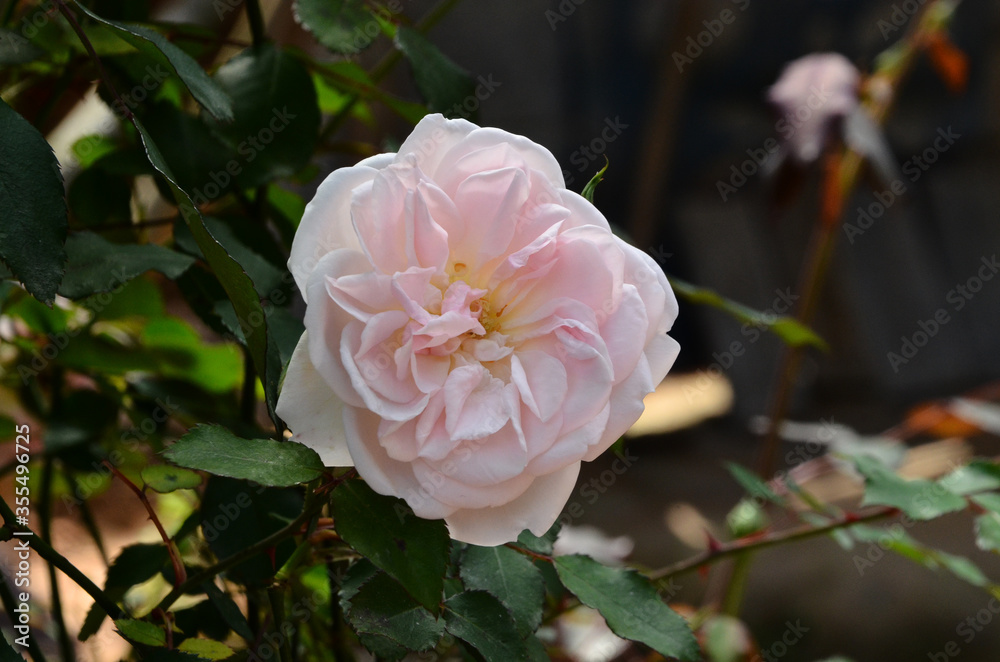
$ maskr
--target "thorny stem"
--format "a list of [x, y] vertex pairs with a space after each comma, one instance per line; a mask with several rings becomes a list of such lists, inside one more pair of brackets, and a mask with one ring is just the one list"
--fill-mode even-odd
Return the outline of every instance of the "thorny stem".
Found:
[[897, 515], [900, 511], [893, 507], [882, 507], [862, 516], [849, 514], [821, 526], [805, 525], [784, 531], [736, 540], [728, 543], [722, 543], [695, 556], [668, 566], [646, 573], [647, 577], [653, 581], [662, 581], [732, 557], [764, 549], [786, 543], [802, 541], [861, 524]]
[[102, 463], [132, 491], [136, 494], [145, 508], [168, 550], [175, 575], [174, 582], [175, 588], [186, 581], [186, 572], [175, 543], [166, 532], [144, 491], [137, 486], [108, 461]]
[[8, 541], [15, 537], [24, 537], [30, 540], [30, 547], [35, 551], [45, 560], [56, 567], [93, 598], [98, 605], [113, 619], [125, 618], [130, 616], [112, 600], [86, 576], [64, 557], [57, 552], [46, 540], [27, 527], [17, 523], [15, 516], [4, 499], [0, 495], [0, 516], [4, 520], [4, 525], [0, 530], [0, 541]]
[[325, 500], [317, 497], [317, 493], [307, 491], [303, 511], [288, 525], [263, 539], [208, 567], [194, 574], [184, 582], [177, 586], [159, 603], [158, 607], [166, 611], [184, 592], [213, 578], [217, 575], [266, 550], [275, 546], [286, 538], [296, 535], [301, 532], [303, 526], [307, 524], [322, 508], [325, 504]]

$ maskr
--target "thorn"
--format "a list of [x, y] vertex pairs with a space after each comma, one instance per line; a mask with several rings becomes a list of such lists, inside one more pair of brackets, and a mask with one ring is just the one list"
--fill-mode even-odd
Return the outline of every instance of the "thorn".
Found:
[[276, 547], [270, 547], [265, 550], [265, 552], [270, 560], [272, 568], [276, 570]]
[[706, 537], [708, 546], [708, 551], [710, 555], [714, 555], [716, 553], [720, 550], [722, 546], [720, 542], [716, 539], [707, 528], [704, 532]]

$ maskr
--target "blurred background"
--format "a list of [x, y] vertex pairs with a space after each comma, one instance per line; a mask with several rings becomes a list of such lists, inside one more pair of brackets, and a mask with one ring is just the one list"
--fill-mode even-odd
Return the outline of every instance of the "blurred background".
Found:
[[[719, 189], [767, 140], [780, 138], [776, 115], [765, 96], [787, 62], [813, 52], [841, 52], [865, 74], [877, 55], [901, 36], [919, 0], [778, 2], [759, 0], [520, 0], [513, 2], [462, 1], [431, 30], [431, 40], [487, 89], [475, 114], [476, 122], [522, 134], [550, 148], [563, 166], [568, 188], [579, 191], [608, 158], [610, 165], [595, 202], [614, 225], [674, 275], [762, 311], [786, 312], [783, 302], [795, 296], [803, 256], [817, 218], [819, 171], [813, 166], [794, 183], [757, 171], [726, 194]], [[883, 130], [895, 161], [907, 178], [907, 192], [859, 234], [840, 233], [813, 327], [829, 344], [829, 352], [807, 351], [794, 393], [791, 419], [815, 423], [805, 436], [841, 425], [870, 437], [914, 417], [920, 403], [943, 400], [1000, 381], [1000, 278], [987, 280], [959, 306], [954, 294], [1000, 251], [1000, 3], [968, 0], [960, 5], [951, 26], [952, 41], [969, 57], [966, 89], [951, 90], [923, 57], [917, 61]], [[725, 516], [744, 493], [724, 469], [726, 460], [752, 466], [760, 442], [753, 423], [768, 410], [782, 345], [772, 334], [747, 335], [739, 322], [720, 311], [683, 302], [673, 334], [682, 344], [681, 358], [627, 447], [636, 459], [621, 476], [608, 473], [614, 456], [587, 465], [571, 502], [581, 507], [563, 521], [629, 539], [600, 545], [628, 552], [632, 561], [656, 568], [692, 555], [707, 545], [706, 532], [722, 536]], [[752, 569], [741, 615], [772, 659], [811, 661], [841, 653], [860, 662], [891, 660], [996, 660], [1000, 644], [1000, 617], [987, 609], [990, 595], [889, 553], [860, 566], [872, 549], [863, 544], [848, 552], [821, 538], [760, 553]], [[910, 476], [937, 475], [970, 456], [1000, 454], [996, 440], [959, 425], [938, 427], [913, 440], [904, 461]], [[967, 512], [908, 530], [922, 542], [974, 559], [992, 578], [1000, 577], [1000, 562], [975, 547]], [[153, 2], [160, 20], [196, 22], [245, 40], [244, 12], [225, 11], [226, 2]], [[289, 0], [262, 2], [273, 39], [319, 53], [321, 49], [293, 20]], [[941, 308], [950, 318], [915, 356], [900, 365], [888, 359]], [[889, 185], [873, 176], [864, 179], [845, 207], [844, 222], [854, 223]], [[697, 573], [683, 577], [672, 599], [696, 605], [719, 587]], [[780, 470], [786, 471], [817, 452], [801, 438], [782, 447]], [[389, 88], [407, 99], [418, 96], [405, 64], [387, 78]], [[926, 169], [911, 166], [942, 133], [955, 137]], [[861, 488], [851, 483], [816, 486], [829, 499], [857, 500]], [[105, 503], [124, 533], [142, 512], [113, 504], [113, 491]], [[410, 127], [388, 112], [377, 119], [388, 135], [405, 136]], [[406, 15], [421, 17], [436, 3], [420, 0], [400, 0]], [[348, 121], [341, 138], [371, 139], [369, 127]], [[774, 649], [791, 623], [803, 630], [793, 645]], [[323, 171], [353, 163], [354, 156], [330, 156]], [[368, 69], [386, 53], [376, 47], [361, 54]], [[61, 127], [64, 146], [88, 130]], [[735, 341], [744, 351], [738, 356], [727, 353]]]
[[[527, 135], [552, 149], [564, 168], [569, 188], [580, 190], [608, 156], [610, 167], [595, 199], [600, 209], [668, 272], [760, 310], [771, 310], [782, 292], [794, 292], [817, 213], [818, 168], [812, 167], [785, 206], [774, 204], [785, 183], [757, 172], [724, 199], [717, 186], [779, 131], [765, 94], [788, 62], [813, 52], [840, 52], [866, 74], [877, 55], [904, 34], [906, 23], [918, 3], [839, 0], [800, 2], [540, 0], [498, 3], [465, 1], [430, 34], [454, 60], [474, 73], [501, 83], [479, 110], [479, 122]], [[809, 352], [804, 360], [791, 419], [844, 425], [871, 436], [901, 422], [920, 402], [952, 396], [1000, 379], [1000, 353], [994, 345], [1000, 322], [1000, 281], [987, 282], [959, 311], [948, 293], [965, 284], [1000, 247], [1000, 3], [964, 2], [951, 23], [953, 42], [969, 56], [968, 87], [961, 93], [951, 92], [924, 56], [918, 59], [883, 129], [899, 168], [931, 146], [941, 130], [961, 136], [913, 181], [913, 167], [903, 170], [908, 192], [859, 235], [840, 234], [813, 328], [829, 342], [829, 353]], [[748, 431], [753, 417], [767, 412], [782, 345], [769, 333], [751, 343], [730, 315], [683, 302], [674, 334], [684, 348], [673, 374], [704, 377], [692, 387], [674, 389], [664, 402], [677, 420], [729, 409], [726, 415], [681, 431], [637, 438], [629, 446], [640, 459], [597, 499], [585, 486], [607, 474], [610, 458], [585, 467], [576, 498], [584, 513], [570, 523], [594, 525], [612, 536], [627, 535], [636, 543], [631, 560], [660, 567], [705, 546], [703, 517], [717, 526], [742, 493], [722, 465], [731, 459], [752, 467], [759, 440]], [[951, 641], [948, 659], [994, 661], [1000, 648], [1000, 622], [965, 623], [989, 603], [989, 595], [891, 554], [859, 570], [854, 559], [866, 546], [847, 552], [825, 538], [761, 553], [753, 566], [742, 614], [764, 650], [798, 619], [811, 630], [780, 659], [809, 661], [840, 653], [861, 661], [939, 659]], [[993, 577], [1000, 563], [975, 547], [967, 514], [910, 529], [916, 539], [974, 559]], [[961, 456], [1000, 452], [994, 439], [975, 437], [934, 442], [908, 454], [915, 471], [941, 472]], [[912, 359], [894, 369], [887, 357], [943, 307], [951, 319]], [[859, 216], [889, 184], [870, 176], [845, 206], [844, 221], [857, 225]], [[691, 59], [690, 43], [727, 9], [736, 17]], [[677, 594], [698, 604], [707, 584], [699, 575], [688, 575]], [[733, 389], [704, 381], [715, 363]], [[728, 361], [724, 354], [735, 340], [744, 343], [745, 353]]]

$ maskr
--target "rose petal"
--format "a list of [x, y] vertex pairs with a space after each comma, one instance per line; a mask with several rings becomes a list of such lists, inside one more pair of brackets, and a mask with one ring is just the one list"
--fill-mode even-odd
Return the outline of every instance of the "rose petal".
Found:
[[459, 509], [445, 517], [452, 538], [466, 543], [484, 546], [494, 546], [514, 540], [526, 528], [536, 535], [542, 535], [552, 526], [574, 489], [581, 464], [575, 463], [558, 471], [536, 478], [529, 489], [516, 499], [504, 505], [486, 509]]
[[284, 384], [275, 407], [278, 416], [287, 423], [293, 434], [292, 439], [310, 447], [318, 453], [326, 466], [337, 467], [354, 466], [349, 452], [343, 422], [343, 403], [324, 381], [309, 359], [307, 331], [299, 340], [287, 367]]
[[353, 190], [371, 181], [378, 173], [376, 167], [394, 155], [382, 155], [366, 160], [369, 164], [339, 169], [330, 174], [319, 186], [314, 197], [307, 205], [292, 242], [288, 267], [304, 299], [308, 304], [307, 285], [310, 276], [322, 257], [335, 250], [345, 248], [356, 250], [360, 249], [360, 244], [351, 221], [350, 207]]

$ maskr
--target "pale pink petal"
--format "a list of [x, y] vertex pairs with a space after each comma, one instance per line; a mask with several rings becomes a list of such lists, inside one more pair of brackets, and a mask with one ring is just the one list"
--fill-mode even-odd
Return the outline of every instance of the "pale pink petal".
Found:
[[468, 473], [467, 464], [471, 462], [482, 463], [471, 450], [467, 457], [461, 448], [455, 455], [455, 459], [434, 463], [418, 460], [413, 462], [414, 476], [436, 500], [445, 505], [460, 508], [482, 508], [499, 505], [515, 499], [527, 490], [534, 480], [534, 476], [523, 471], [523, 464], [518, 472], [509, 472], [509, 477], [472, 484], [463, 482], [460, 477], [462, 473]]
[[616, 310], [608, 316], [600, 328], [600, 334], [605, 340], [614, 372], [615, 383], [620, 382], [630, 374], [643, 354], [648, 325], [645, 306], [634, 285], [623, 285], [621, 300]]
[[313, 199], [308, 203], [293, 240], [288, 263], [288, 267], [304, 299], [308, 304], [307, 285], [310, 276], [321, 258], [334, 250], [346, 248], [354, 250], [360, 249], [360, 244], [351, 221], [350, 207], [353, 190], [371, 181], [379, 171], [371, 167], [359, 165], [352, 168], [339, 169], [330, 174], [320, 185]]
[[347, 434], [348, 446], [358, 472], [372, 489], [381, 494], [403, 498], [418, 516], [427, 519], [439, 519], [452, 513], [455, 509], [436, 500], [431, 493], [432, 485], [422, 486], [415, 477], [410, 463], [399, 462], [390, 458], [383, 447], [373, 441], [377, 438], [380, 421], [378, 416], [369, 411], [352, 407], [345, 407], [343, 420]]
[[456, 540], [483, 546], [495, 546], [514, 540], [526, 528], [536, 535], [543, 535], [555, 522], [574, 489], [581, 464], [575, 463], [558, 471], [536, 478], [529, 489], [516, 499], [503, 505], [487, 509], [466, 509], [458, 510], [445, 517], [451, 536]]
[[349, 376], [340, 359], [341, 336], [345, 327], [350, 323], [360, 324], [330, 297], [327, 288], [330, 279], [365, 265], [363, 255], [356, 251], [343, 249], [328, 254], [322, 258], [310, 277], [306, 290], [312, 303], [307, 306], [304, 322], [308, 334], [309, 354], [311, 361], [319, 373], [338, 396], [348, 405], [363, 406], [363, 401], [356, 392]]
[[[606, 403], [602, 409], [570, 432], [560, 435], [559, 439], [546, 451], [536, 456], [528, 465], [528, 471], [537, 474], [555, 470], [584, 457], [594, 445], [600, 443], [604, 435], [609, 418], [611, 409], [610, 403]], [[563, 420], [568, 423], [568, 418]]]
[[400, 156], [412, 154], [421, 170], [434, 178], [443, 157], [456, 145], [479, 127], [463, 119], [447, 120], [440, 114], [430, 114], [421, 119], [397, 151]]
[[512, 381], [516, 385], [525, 404], [542, 422], [548, 421], [562, 405], [568, 390], [566, 367], [556, 358], [543, 351], [524, 351], [513, 354], [511, 361], [511, 373]]
[[444, 386], [444, 392], [446, 404], [446, 428], [453, 439], [474, 440], [493, 434], [504, 426], [510, 418], [510, 411], [503, 397], [504, 384], [494, 377], [480, 365], [469, 365], [453, 369]]
[[308, 352], [308, 334], [304, 333], [297, 344], [286, 370], [283, 385], [276, 407], [277, 413], [293, 433], [292, 439], [309, 447], [316, 451], [327, 467], [353, 466], [347, 443], [342, 417], [344, 404], [318, 373], [310, 360]]
[[[449, 150], [440, 163], [444, 166], [454, 168], [462, 158], [477, 151], [492, 148], [499, 144], [512, 149], [525, 164], [527, 168], [539, 171], [556, 188], [563, 189], [565, 185], [561, 167], [550, 151], [527, 138], [494, 128], [477, 128]], [[443, 167], [438, 171], [424, 170], [441, 182], [452, 173]]]

